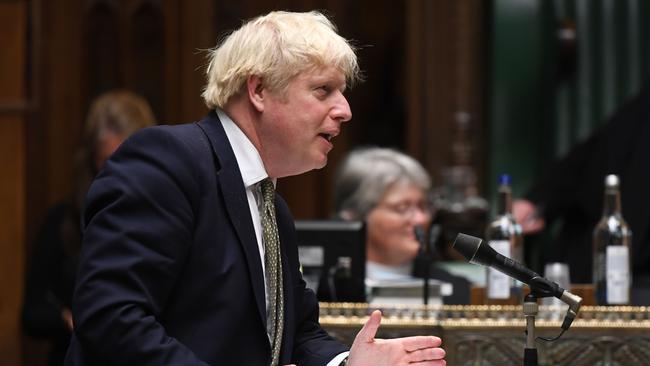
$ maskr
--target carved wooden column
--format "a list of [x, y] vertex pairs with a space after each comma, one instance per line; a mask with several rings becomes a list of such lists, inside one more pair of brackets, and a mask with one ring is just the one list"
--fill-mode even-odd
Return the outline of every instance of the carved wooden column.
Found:
[[469, 114], [471, 121], [469, 137], [473, 153], [473, 165], [478, 173], [479, 181], [478, 186], [482, 187], [486, 161], [483, 155], [484, 149], [484, 74], [483, 70], [486, 59], [484, 53], [484, 3], [477, 0], [440, 1], [417, 0], [407, 2], [407, 55], [407, 147], [409, 152], [421, 160], [434, 178], [434, 185], [440, 184], [440, 172], [443, 167], [452, 163], [452, 143], [454, 139], [454, 119], [457, 112], [464, 112]]
[[477, 0], [437, 1], [420, 0], [407, 2], [407, 151], [420, 160], [433, 177], [437, 211], [436, 221], [442, 226], [442, 235], [439, 247], [442, 259], [456, 259], [450, 246], [458, 231], [482, 236], [487, 214], [487, 202], [479, 196], [484, 183], [486, 161], [485, 154], [483, 90], [484, 49], [484, 4]]

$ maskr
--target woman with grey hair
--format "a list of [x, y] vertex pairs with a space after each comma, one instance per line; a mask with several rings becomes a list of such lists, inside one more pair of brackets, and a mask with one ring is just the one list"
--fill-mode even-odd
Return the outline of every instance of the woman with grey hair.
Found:
[[[334, 197], [336, 214], [342, 219], [351, 220], [366, 220], [367, 230], [366, 251], [367, 255], [366, 278], [373, 280], [386, 280], [412, 277], [414, 273], [425, 272], [413, 266], [420, 250], [420, 243], [415, 233], [417, 226], [426, 232], [431, 225], [433, 213], [429, 197], [431, 182], [429, 175], [419, 162], [406, 154], [390, 148], [367, 147], [354, 150], [345, 158], [336, 176]], [[454, 284], [454, 293], [451, 298], [444, 300], [450, 303], [469, 303], [469, 282], [463, 278], [457, 277], [437, 268], [432, 268], [431, 277]], [[430, 265], [430, 260], [416, 262]]]
[[338, 213], [348, 218], [365, 217], [369, 210], [379, 202], [386, 191], [393, 185], [397, 183], [414, 186], [425, 192], [430, 189], [430, 178], [422, 166], [414, 158], [389, 148], [363, 148], [352, 151], [345, 160], [336, 180], [335, 205]]

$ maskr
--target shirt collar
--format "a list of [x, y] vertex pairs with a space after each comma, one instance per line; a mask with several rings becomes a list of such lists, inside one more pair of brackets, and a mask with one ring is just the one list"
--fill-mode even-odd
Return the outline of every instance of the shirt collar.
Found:
[[[224, 128], [227, 137], [231, 145], [242, 176], [243, 183], [248, 188], [253, 185], [268, 177], [268, 173], [266, 171], [261, 157], [258, 151], [249, 139], [239, 127], [223, 110], [216, 108], [216, 112]], [[276, 184], [276, 180], [272, 178], [274, 185]]]

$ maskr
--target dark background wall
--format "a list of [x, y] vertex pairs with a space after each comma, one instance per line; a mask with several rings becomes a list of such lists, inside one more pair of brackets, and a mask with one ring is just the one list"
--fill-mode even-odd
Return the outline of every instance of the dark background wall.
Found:
[[489, 162], [488, 192], [495, 192], [498, 174], [509, 171], [514, 177], [514, 192], [519, 195], [523, 194], [551, 161], [565, 155], [573, 145], [587, 138], [593, 129], [603, 124], [621, 103], [639, 91], [644, 83], [650, 80], [650, 3], [642, 0], [596, 0], [592, 1], [574, 0], [495, 0], [490, 2], [486, 16], [489, 21], [489, 51], [486, 55], [487, 73], [486, 91], [489, 126], [488, 146]]

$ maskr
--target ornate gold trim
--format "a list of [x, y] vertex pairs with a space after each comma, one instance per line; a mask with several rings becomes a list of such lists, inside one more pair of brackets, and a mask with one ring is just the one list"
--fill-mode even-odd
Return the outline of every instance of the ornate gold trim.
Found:
[[[371, 311], [378, 309], [383, 312], [382, 327], [414, 328], [431, 327], [442, 327], [448, 329], [496, 328], [501, 329], [516, 328], [520, 329], [525, 327], [525, 319], [523, 315], [521, 306], [511, 305], [438, 305], [430, 306], [398, 305], [392, 304], [388, 305], [359, 303], [320, 303], [320, 323], [326, 326], [349, 327], [358, 327], [365, 323]], [[572, 328], [599, 329], [650, 329], [650, 307], [616, 306], [585, 306], [580, 309], [578, 317], [572, 324]], [[566, 312], [565, 308], [541, 306], [536, 321], [536, 328], [559, 328]]]

